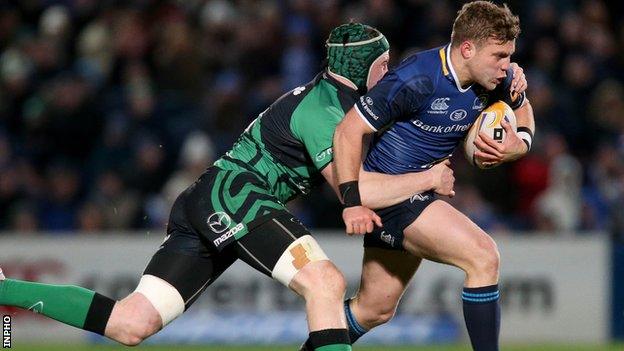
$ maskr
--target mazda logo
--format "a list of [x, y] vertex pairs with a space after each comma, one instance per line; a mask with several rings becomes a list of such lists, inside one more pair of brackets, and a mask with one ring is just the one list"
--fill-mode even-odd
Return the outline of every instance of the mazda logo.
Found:
[[222, 212], [217, 212], [210, 215], [207, 220], [207, 223], [210, 229], [217, 234], [221, 233], [228, 229], [231, 223], [231, 219], [226, 213]]

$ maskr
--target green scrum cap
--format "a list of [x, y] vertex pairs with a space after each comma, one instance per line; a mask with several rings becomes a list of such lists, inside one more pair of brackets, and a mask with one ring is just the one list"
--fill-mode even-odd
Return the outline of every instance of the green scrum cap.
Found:
[[358, 90], [367, 91], [367, 83], [372, 63], [381, 55], [389, 50], [389, 43], [383, 34], [373, 27], [359, 23], [347, 23], [339, 26], [332, 30], [326, 42], [327, 51], [328, 67], [331, 72], [347, 78], [358, 87]]

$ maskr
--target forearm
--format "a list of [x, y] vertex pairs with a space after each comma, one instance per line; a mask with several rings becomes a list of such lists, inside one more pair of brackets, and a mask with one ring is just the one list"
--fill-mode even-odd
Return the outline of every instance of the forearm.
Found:
[[530, 129], [534, 132], [535, 130], [535, 124], [533, 110], [531, 105], [529, 101], [527, 101], [519, 108], [514, 111], [515, 116], [516, 114], [517, 126], [518, 128], [522, 127], [526, 127]]
[[361, 163], [361, 156], [362, 140], [347, 133], [342, 133], [337, 130], [334, 136], [333, 145], [334, 158], [336, 163], [337, 183], [340, 184], [351, 181], [358, 180], [359, 176], [358, 170]]
[[362, 203], [363, 205], [372, 209], [383, 208], [397, 204], [409, 198], [415, 194], [433, 189], [433, 178], [429, 171], [396, 175], [391, 175], [361, 170], [359, 174], [360, 178], [359, 183], [359, 187]]
[[532, 144], [535, 131], [535, 124], [533, 110], [530, 102], [526, 101], [523, 106], [514, 111], [516, 116], [517, 124], [517, 129], [519, 136], [524, 142], [527, 146], [525, 153], [522, 156], [528, 152], [530, 148], [528, 147]]
[[337, 184], [342, 184], [346, 182], [358, 180], [362, 157], [362, 139], [365, 134], [362, 130], [352, 127], [355, 125], [350, 121], [359, 120], [359, 116], [354, 116], [355, 113], [352, 108], [346, 115], [342, 122], [336, 128], [333, 140], [333, 149], [336, 172]]

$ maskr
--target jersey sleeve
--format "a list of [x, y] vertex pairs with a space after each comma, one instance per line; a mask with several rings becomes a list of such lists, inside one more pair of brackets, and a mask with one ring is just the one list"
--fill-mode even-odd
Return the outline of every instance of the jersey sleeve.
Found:
[[322, 110], [316, 111], [314, 115], [306, 118], [298, 118], [292, 122], [291, 128], [295, 136], [301, 140], [314, 165], [319, 171], [326, 167], [333, 159], [333, 152], [332, 148], [334, 131], [344, 115], [344, 111], [338, 107], [332, 106], [327, 106]]
[[418, 109], [433, 92], [433, 84], [431, 78], [426, 75], [415, 75], [407, 81], [403, 80], [396, 71], [387, 73], [367, 94], [361, 96], [354, 106], [361, 118], [375, 131], [379, 130], [386, 126]]
[[507, 76], [503, 82], [497, 86], [497, 87], [494, 91], [495, 97], [495, 101], [499, 100], [503, 101], [507, 104], [514, 110], [522, 106], [526, 97], [526, 93], [518, 94], [514, 97], [512, 97], [511, 92], [511, 85], [513, 78], [513, 71], [510, 67], [507, 71]]

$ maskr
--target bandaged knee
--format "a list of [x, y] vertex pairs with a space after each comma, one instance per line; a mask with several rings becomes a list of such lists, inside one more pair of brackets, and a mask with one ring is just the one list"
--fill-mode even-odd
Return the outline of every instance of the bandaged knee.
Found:
[[163, 327], [172, 321], [183, 313], [185, 309], [184, 301], [181, 295], [176, 288], [164, 280], [152, 275], [143, 275], [135, 291], [140, 293], [146, 297], [157, 311], [161, 317]]
[[308, 263], [323, 260], [329, 260], [329, 259], [317, 242], [311, 235], [304, 235], [291, 243], [278, 260], [272, 272], [272, 277], [286, 286], [288, 286], [296, 274]]

